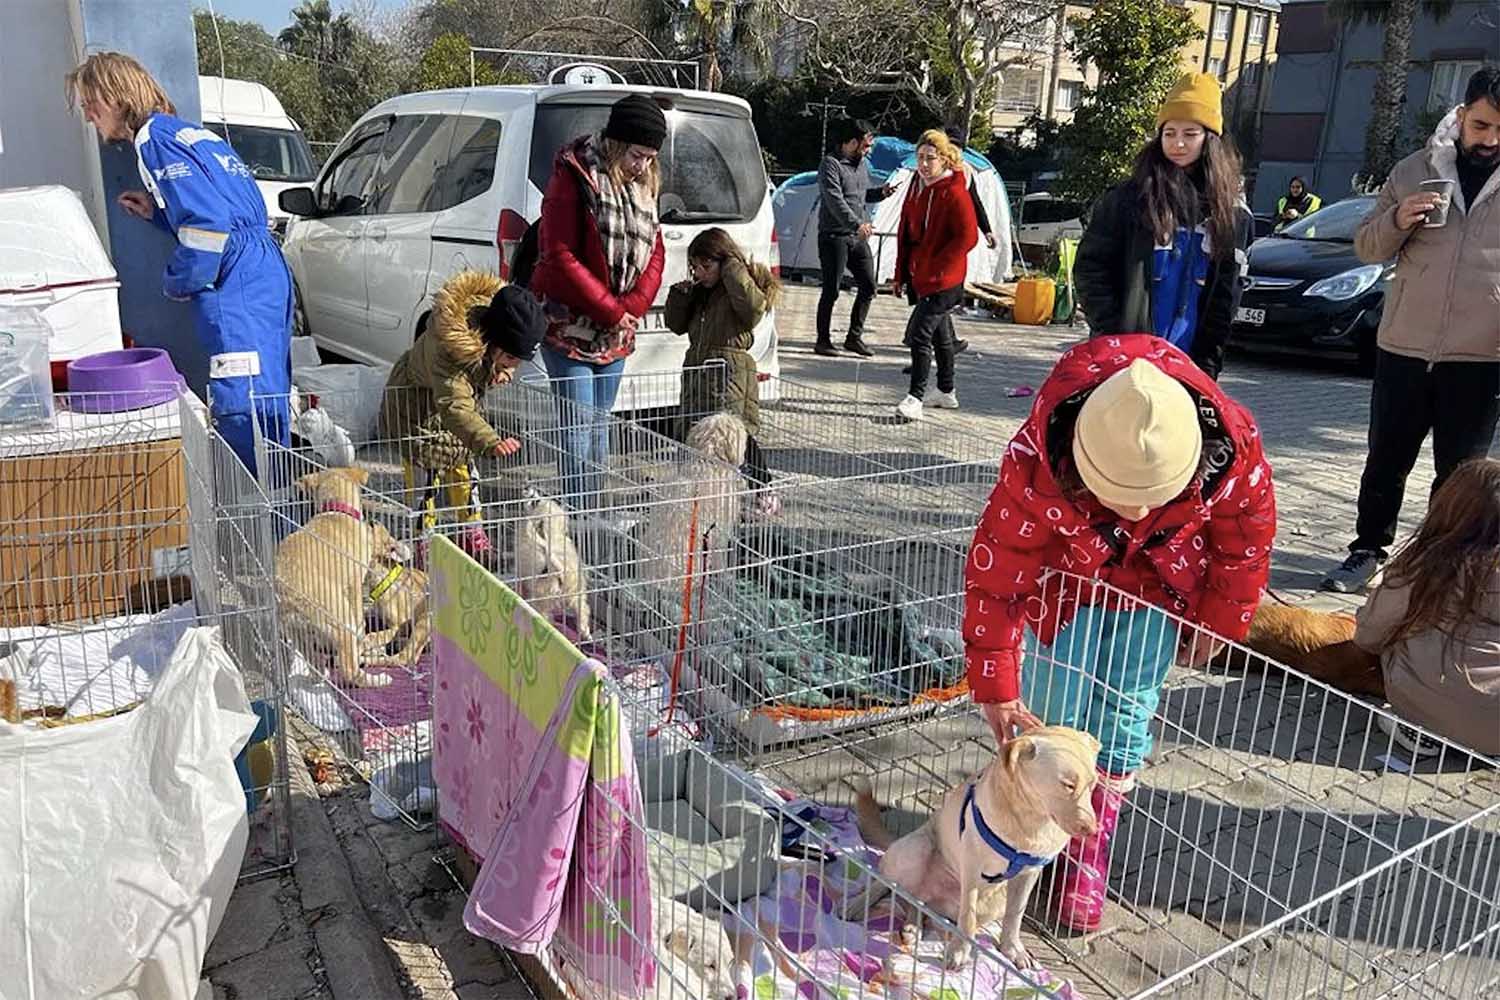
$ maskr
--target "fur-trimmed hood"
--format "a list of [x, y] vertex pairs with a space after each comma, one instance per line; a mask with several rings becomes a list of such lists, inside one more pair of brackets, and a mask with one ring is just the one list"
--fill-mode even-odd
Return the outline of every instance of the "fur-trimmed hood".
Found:
[[455, 362], [464, 365], [472, 365], [484, 360], [485, 349], [479, 325], [479, 317], [506, 282], [494, 274], [471, 270], [461, 272], [448, 279], [434, 297], [434, 307], [428, 331], [438, 338], [445, 354]]

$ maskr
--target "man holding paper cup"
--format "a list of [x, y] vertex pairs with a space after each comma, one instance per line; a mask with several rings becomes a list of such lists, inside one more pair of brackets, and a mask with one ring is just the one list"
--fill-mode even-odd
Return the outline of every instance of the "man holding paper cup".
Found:
[[1324, 578], [1322, 589], [1347, 593], [1362, 591], [1378, 572], [1394, 542], [1405, 483], [1429, 431], [1433, 433], [1436, 490], [1458, 464], [1488, 454], [1500, 414], [1500, 169], [1500, 67], [1484, 66], [1469, 79], [1463, 104], [1445, 116], [1425, 148], [1398, 162], [1385, 182], [1374, 208], [1356, 233], [1355, 250], [1364, 263], [1376, 265], [1398, 258], [1381, 319], [1369, 428], [1369, 449], [1359, 491], [1356, 535], [1347, 558]]

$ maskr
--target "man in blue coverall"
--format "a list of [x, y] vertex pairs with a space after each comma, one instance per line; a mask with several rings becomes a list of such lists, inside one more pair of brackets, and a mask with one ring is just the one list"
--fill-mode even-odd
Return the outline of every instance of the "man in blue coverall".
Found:
[[164, 295], [193, 304], [196, 331], [209, 356], [209, 403], [215, 426], [249, 471], [256, 472], [252, 411], [256, 413], [265, 439], [285, 445], [289, 442], [290, 342], [293, 306], [292, 282], [279, 248], [270, 235], [264, 203], [251, 173], [231, 147], [213, 132], [175, 117], [175, 107], [146, 69], [128, 55], [104, 51], [90, 56], [67, 76], [67, 89], [104, 141], [133, 141], [145, 190], [125, 191], [117, 201], [131, 215], [152, 221], [175, 238], [178, 244], [163, 275]]

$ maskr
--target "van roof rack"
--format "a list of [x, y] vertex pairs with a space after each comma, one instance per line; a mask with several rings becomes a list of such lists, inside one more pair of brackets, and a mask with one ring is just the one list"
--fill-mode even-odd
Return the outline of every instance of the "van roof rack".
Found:
[[634, 45], [621, 46], [626, 49], [648, 46], [656, 55], [611, 55], [543, 49], [501, 48], [470, 46], [470, 86], [477, 85], [477, 69], [481, 63], [489, 65], [503, 76], [521, 77], [537, 84], [603, 85], [608, 84], [628, 84], [698, 90], [700, 67], [696, 61], [665, 58], [650, 40], [643, 38]]

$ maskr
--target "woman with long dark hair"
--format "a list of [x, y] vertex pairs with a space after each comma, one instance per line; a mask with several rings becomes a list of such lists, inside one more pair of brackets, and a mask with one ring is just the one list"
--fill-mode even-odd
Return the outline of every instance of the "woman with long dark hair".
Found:
[[[1486, 755], [1500, 754], [1500, 462], [1483, 457], [1461, 464], [1434, 494], [1422, 525], [1386, 568], [1383, 581], [1359, 612], [1355, 643], [1381, 658], [1387, 697], [1398, 715]], [[1391, 733], [1396, 741], [1419, 756], [1438, 751], [1403, 726]]]
[[1183, 350], [1209, 375], [1217, 378], [1233, 317], [1233, 293], [1240, 273], [1235, 255], [1241, 162], [1231, 143], [1223, 137], [1222, 97], [1218, 81], [1210, 74], [1184, 74], [1158, 113], [1158, 133], [1137, 157], [1132, 177], [1103, 196], [1094, 208], [1074, 265], [1078, 296], [1093, 335], [1151, 332]]

